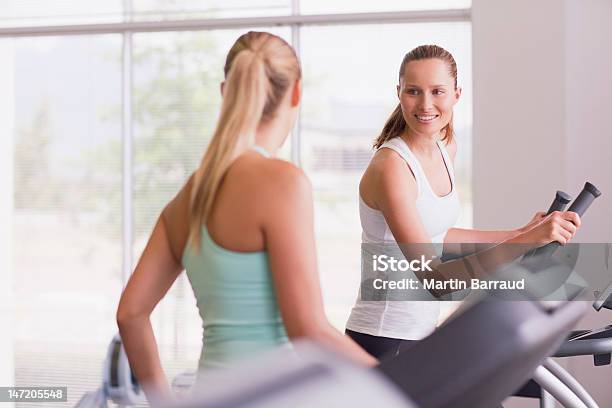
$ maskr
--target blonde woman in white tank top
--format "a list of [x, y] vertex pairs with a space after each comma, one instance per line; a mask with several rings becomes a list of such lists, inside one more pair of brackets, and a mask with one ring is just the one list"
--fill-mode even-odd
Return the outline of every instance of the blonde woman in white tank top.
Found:
[[[543, 213], [537, 213], [528, 224], [515, 230], [501, 231], [485, 231], [454, 228], [460, 211], [453, 168], [457, 147], [454, 137], [452, 118], [454, 106], [460, 98], [461, 90], [457, 85], [457, 68], [453, 56], [441, 47], [429, 45], [418, 47], [406, 54], [401, 64], [397, 89], [399, 104], [388, 120], [374, 145], [377, 150], [362, 178], [359, 191], [359, 203], [363, 243], [444, 244], [445, 251], [452, 243], [517, 243], [536, 247], [555, 240], [565, 244], [571, 238], [580, 224], [577, 214], [568, 212], [558, 213], [545, 218]], [[359, 295], [346, 326], [348, 335], [376, 358], [396, 354], [409, 343], [424, 338], [435, 329], [439, 317], [440, 305], [438, 301], [362, 301]], [[469, 256], [461, 260], [435, 264], [434, 271], [444, 279], [466, 279], [470, 277], [464, 262], [470, 263]], [[494, 246], [488, 250], [501, 261], [509, 261], [523, 254], [518, 245], [504, 247]], [[432, 246], [429, 256], [439, 255]]]

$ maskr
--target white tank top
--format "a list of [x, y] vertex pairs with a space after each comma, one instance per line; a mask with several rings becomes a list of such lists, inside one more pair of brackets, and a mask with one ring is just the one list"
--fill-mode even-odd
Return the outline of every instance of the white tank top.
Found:
[[[351, 312], [347, 325], [347, 329], [357, 332], [378, 336], [410, 340], [420, 340], [435, 330], [440, 312], [440, 304], [436, 301], [362, 301], [359, 293], [356, 303]], [[454, 226], [460, 214], [460, 208], [452, 165], [443, 142], [436, 141], [451, 181], [451, 192], [441, 198], [432, 190], [420, 163], [403, 139], [396, 137], [384, 143], [380, 148], [389, 148], [398, 153], [406, 162], [414, 174], [417, 185], [417, 193], [416, 206], [423, 224], [433, 243], [443, 243], [447, 230]], [[382, 212], [368, 207], [360, 196], [359, 201], [360, 218], [362, 227], [362, 243], [396, 243]]]

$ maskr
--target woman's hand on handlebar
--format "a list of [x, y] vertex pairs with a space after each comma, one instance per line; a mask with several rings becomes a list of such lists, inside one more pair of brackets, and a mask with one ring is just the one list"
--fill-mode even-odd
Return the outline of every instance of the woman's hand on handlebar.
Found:
[[[579, 215], [572, 211], [555, 211], [544, 218], [528, 230], [522, 234], [525, 241], [540, 245], [544, 245], [554, 241], [559, 242], [562, 246], [571, 240], [580, 226], [581, 222]], [[534, 222], [537, 215], [530, 223]]]
[[546, 216], [546, 212], [537, 212], [528, 223], [524, 226], [518, 229], [519, 234], [520, 233], [524, 233], [530, 230], [537, 225], [543, 221]]

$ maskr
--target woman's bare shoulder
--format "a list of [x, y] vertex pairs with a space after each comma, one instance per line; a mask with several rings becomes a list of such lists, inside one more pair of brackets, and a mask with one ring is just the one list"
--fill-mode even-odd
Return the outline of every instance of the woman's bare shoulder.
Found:
[[289, 220], [298, 220], [312, 212], [313, 200], [311, 183], [304, 171], [290, 162], [277, 159], [268, 159], [262, 161], [253, 172], [252, 181], [258, 186], [257, 191], [252, 194], [256, 201], [253, 205], [257, 208], [257, 213], [265, 225], [280, 227]]
[[360, 183], [360, 193], [365, 202], [373, 208], [377, 208], [384, 197], [395, 194], [398, 190], [416, 198], [417, 192], [417, 188], [416, 181], [409, 166], [401, 156], [394, 150], [384, 148], [378, 150], [371, 160]]
[[372, 169], [374, 171], [383, 171], [393, 169], [397, 167], [405, 167], [405, 162], [398, 152], [389, 148], [381, 148], [375, 153], [370, 162], [368, 169]]
[[402, 183], [417, 184], [409, 166], [399, 153], [391, 149], [383, 148], [378, 151], [373, 157], [366, 171], [376, 183], [385, 184], [393, 184], [401, 181]]
[[288, 194], [303, 194], [309, 192], [312, 188], [310, 181], [303, 169], [298, 167], [292, 163], [281, 159], [267, 159], [262, 165], [262, 170], [259, 176], [263, 178], [262, 182], [270, 189], [272, 193], [287, 195]]
[[295, 199], [310, 197], [311, 185], [304, 171], [288, 161], [273, 158], [269, 159], [263, 159], [255, 156], [243, 159], [232, 169], [231, 180], [235, 183], [234, 188], [240, 190], [243, 197], [249, 197], [250, 202], [261, 208], [274, 207]]

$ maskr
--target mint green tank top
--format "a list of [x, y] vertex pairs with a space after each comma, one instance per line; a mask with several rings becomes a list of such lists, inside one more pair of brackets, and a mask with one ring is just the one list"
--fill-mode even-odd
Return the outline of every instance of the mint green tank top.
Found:
[[[215, 243], [204, 226], [201, 230], [200, 247], [196, 249], [188, 242], [189, 226], [188, 214], [193, 176], [161, 213], [169, 239], [170, 248], [174, 257], [185, 269], [196, 299], [198, 308], [203, 324], [203, 347], [199, 362], [199, 369], [227, 366], [258, 353], [283, 345], [290, 346], [277, 304], [269, 265], [267, 252], [238, 252], [225, 249]], [[258, 146], [251, 147], [265, 157], [269, 157], [268, 151]]]
[[206, 228], [202, 228], [200, 250], [199, 254], [189, 243], [185, 248], [182, 261], [195, 295], [199, 312], [203, 322], [203, 347], [199, 363], [200, 369], [223, 367], [248, 357], [284, 344], [288, 344], [288, 340], [277, 304], [269, 266], [267, 252], [263, 251], [246, 253], [230, 251], [219, 246], [212, 240]]

